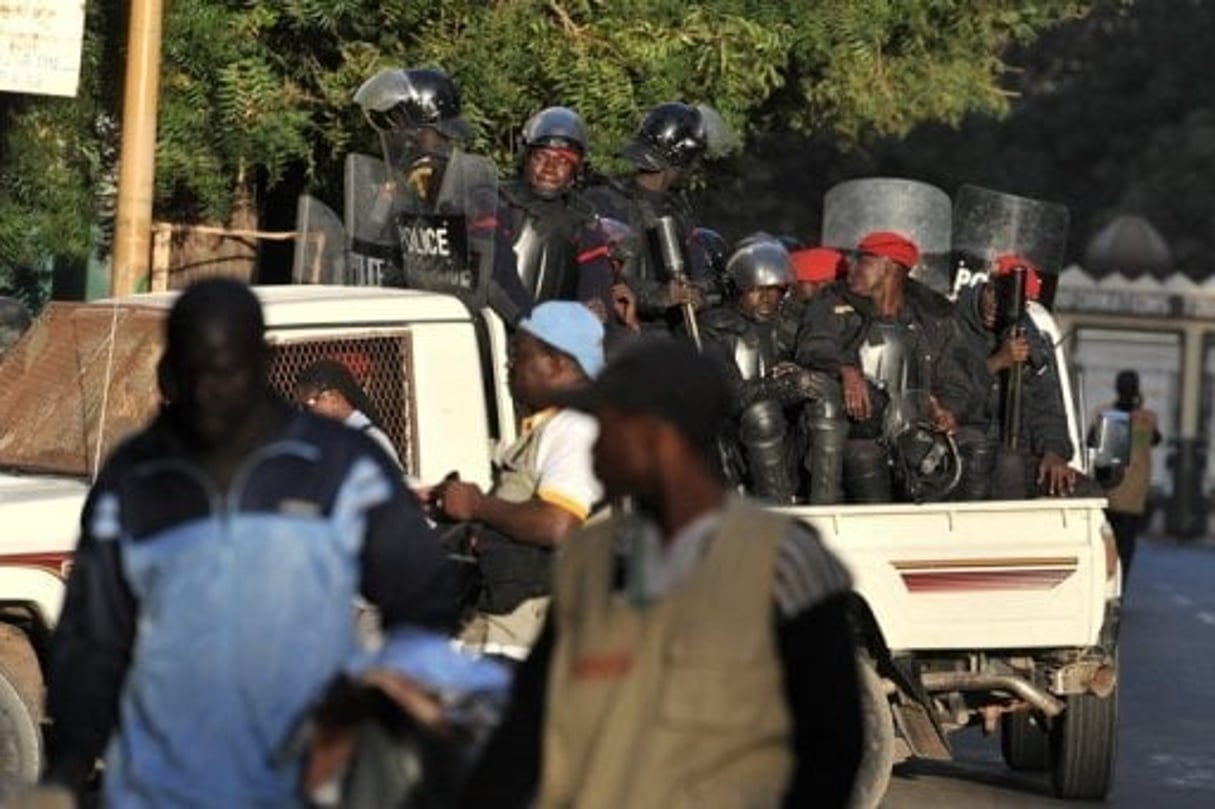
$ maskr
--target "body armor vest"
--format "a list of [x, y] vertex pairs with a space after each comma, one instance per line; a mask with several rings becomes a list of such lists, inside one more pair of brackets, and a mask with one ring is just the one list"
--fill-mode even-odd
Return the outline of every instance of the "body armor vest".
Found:
[[773, 331], [770, 324], [756, 324], [748, 322], [748, 328], [738, 334], [734, 340], [733, 359], [743, 379], [748, 381], [764, 377], [777, 361], [777, 354]]
[[862, 371], [864, 375], [892, 394], [900, 394], [919, 387], [917, 363], [915, 353], [917, 336], [913, 327], [900, 321], [872, 320], [859, 350]]
[[537, 303], [547, 300], [575, 300], [577, 296], [579, 270], [575, 246], [568, 234], [552, 230], [540, 230], [531, 213], [525, 213], [522, 226], [517, 233], [513, 246], [516, 258], [516, 267], [523, 285]]

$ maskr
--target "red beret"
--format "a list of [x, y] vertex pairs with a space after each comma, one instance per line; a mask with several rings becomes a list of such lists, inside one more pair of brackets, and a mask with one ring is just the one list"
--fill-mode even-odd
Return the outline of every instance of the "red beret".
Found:
[[844, 263], [844, 255], [837, 250], [821, 247], [797, 249], [790, 256], [795, 278], [798, 282], [810, 282], [819, 283], [832, 281], [839, 277]]
[[1023, 267], [1026, 271], [1026, 295], [1029, 300], [1038, 300], [1041, 292], [1042, 280], [1037, 268], [1029, 261], [1019, 256], [1012, 254], [1004, 254], [997, 257], [996, 262], [996, 277], [1012, 273], [1016, 267]]
[[919, 262], [919, 250], [915, 243], [901, 234], [888, 231], [877, 231], [869, 234], [862, 238], [857, 247], [859, 253], [886, 257], [910, 270]]

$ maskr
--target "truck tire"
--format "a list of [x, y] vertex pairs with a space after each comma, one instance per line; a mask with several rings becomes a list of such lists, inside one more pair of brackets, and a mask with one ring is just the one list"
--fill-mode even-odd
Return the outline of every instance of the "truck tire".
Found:
[[1112, 783], [1117, 738], [1118, 694], [1116, 686], [1114, 692], [1105, 698], [1089, 694], [1070, 695], [1066, 699], [1066, 708], [1063, 714], [1055, 720], [1050, 736], [1050, 765], [1052, 785], [1057, 796], [1067, 799], [1100, 800], [1104, 798]]
[[23, 630], [10, 624], [0, 624], [0, 669], [3, 669], [10, 683], [22, 697], [36, 722], [41, 722], [44, 710], [44, 682], [39, 660], [28, 636]]
[[1004, 714], [1001, 720], [1001, 751], [1004, 761], [1010, 769], [1017, 771], [1042, 771], [1047, 769], [1050, 763], [1050, 739], [1045, 729], [1035, 721], [1031, 714], [1024, 712]]
[[17, 783], [28, 783], [37, 780], [42, 764], [42, 743], [39, 725], [22, 696], [10, 681], [7, 671], [0, 667], [0, 786], [8, 788]]
[[859, 658], [858, 669], [864, 738], [864, 747], [849, 806], [853, 809], [874, 809], [879, 806], [888, 788], [891, 777], [894, 755], [894, 729], [889, 700], [882, 682], [872, 662], [865, 658]]

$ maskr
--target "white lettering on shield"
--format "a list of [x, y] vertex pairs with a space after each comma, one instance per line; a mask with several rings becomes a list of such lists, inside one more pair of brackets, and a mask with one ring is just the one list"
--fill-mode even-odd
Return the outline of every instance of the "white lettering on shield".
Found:
[[403, 226], [400, 231], [402, 241], [406, 252], [415, 255], [438, 256], [447, 257], [451, 255], [448, 233], [446, 227], [430, 227], [422, 225]]
[[350, 254], [351, 283], [355, 285], [378, 286], [382, 285], [384, 263], [383, 259], [366, 256], [355, 253]]

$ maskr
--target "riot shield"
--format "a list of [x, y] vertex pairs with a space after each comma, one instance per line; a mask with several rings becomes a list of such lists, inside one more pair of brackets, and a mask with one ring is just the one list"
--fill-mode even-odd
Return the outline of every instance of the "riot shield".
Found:
[[393, 225], [395, 186], [390, 180], [386, 164], [380, 159], [362, 154], [349, 154], [345, 166], [344, 218], [348, 240], [349, 270], [344, 282], [353, 285], [404, 285]]
[[1039, 302], [1050, 308], [1064, 260], [1069, 226], [1069, 211], [1064, 205], [1009, 194], [973, 185], [963, 185], [958, 191], [953, 210], [953, 253], [951, 273], [953, 291], [986, 278], [999, 255], [1013, 254], [1029, 261], [1038, 269], [1042, 282]]
[[431, 188], [420, 189], [413, 178], [406, 178], [406, 193], [397, 195], [400, 205], [395, 220], [406, 286], [455, 294], [475, 309], [487, 306], [494, 269], [498, 198], [496, 169], [488, 159], [455, 149], [441, 167], [441, 175], [427, 174]]
[[914, 241], [921, 252], [919, 263], [910, 271], [912, 277], [944, 295], [949, 289], [949, 254], [951, 246], [950, 234], [952, 214], [950, 199], [944, 191], [927, 183], [899, 178], [865, 178], [839, 183], [827, 191], [824, 197], [821, 245], [851, 252], [866, 234], [876, 231], [895, 231]]
[[456, 149], [445, 159], [430, 155], [407, 172], [389, 171], [383, 161], [363, 155], [350, 155], [347, 160], [347, 227], [350, 235], [351, 273], [350, 283], [401, 286], [455, 294], [474, 309], [487, 305], [494, 264], [497, 222], [497, 173], [491, 161]]
[[347, 265], [346, 236], [342, 223], [334, 211], [316, 198], [303, 194], [297, 202], [296, 235], [292, 272], [292, 282], [298, 284], [341, 284], [345, 282]]

